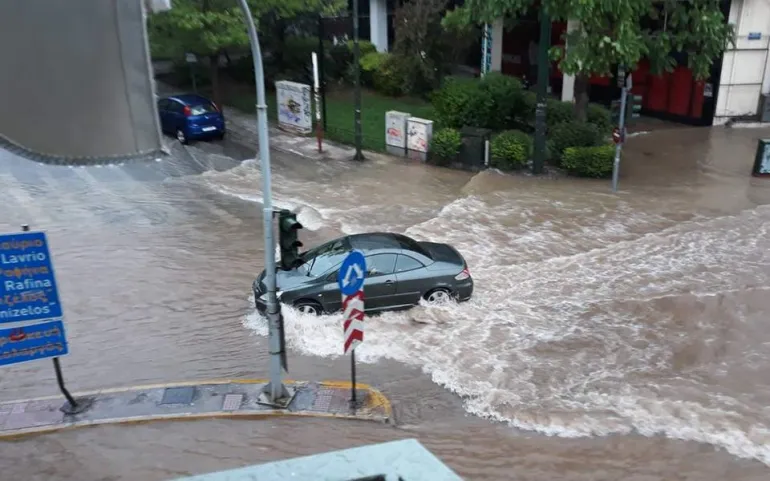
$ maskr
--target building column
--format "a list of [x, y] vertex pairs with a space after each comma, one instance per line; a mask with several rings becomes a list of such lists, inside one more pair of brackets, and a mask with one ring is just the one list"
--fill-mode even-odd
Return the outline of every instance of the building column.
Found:
[[491, 54], [490, 71], [501, 71], [502, 67], [503, 44], [504, 26], [502, 19], [498, 19], [492, 24], [491, 33], [492, 44], [491, 47]]
[[389, 48], [387, 6], [387, 0], [369, 0], [370, 6], [370, 38], [371, 42], [376, 48], [378, 52], [387, 52]]
[[[561, 96], [561, 100], [563, 101], [574, 102], [574, 95], [575, 75], [570, 75], [564, 74], [563, 79]], [[567, 32], [568, 34], [572, 32], [578, 28], [580, 22], [573, 20], [568, 20], [567, 27]], [[567, 50], [570, 45], [566, 45]]]

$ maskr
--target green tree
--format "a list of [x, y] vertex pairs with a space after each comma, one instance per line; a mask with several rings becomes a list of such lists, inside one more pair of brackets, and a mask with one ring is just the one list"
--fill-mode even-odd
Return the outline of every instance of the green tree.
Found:
[[[643, 58], [649, 59], [652, 72], [656, 74], [672, 70], [676, 65], [676, 57], [685, 54], [688, 66], [699, 81], [710, 76], [712, 64], [735, 39], [734, 28], [727, 23], [719, 7], [720, 0], [467, 0], [463, 7], [453, 10], [444, 18], [444, 26], [450, 28], [465, 28], [469, 25], [491, 22], [503, 16], [509, 23], [533, 8], [541, 9], [555, 21], [576, 20], [578, 28], [566, 34], [567, 48], [551, 47], [551, 58], [560, 62], [559, 67], [566, 74], [575, 75], [575, 111], [578, 119], [585, 121], [588, 102], [588, 80], [593, 75], [610, 75], [619, 64], [632, 71]], [[650, 29], [651, 21], [665, 20], [665, 28]]]
[[[211, 73], [213, 100], [221, 105], [221, 96], [219, 84], [219, 64], [221, 55], [228, 49], [246, 50], [248, 43], [248, 37], [243, 17], [237, 0], [173, 0], [171, 10], [150, 15], [148, 25], [150, 43], [153, 56], [172, 58], [181, 58], [187, 51], [207, 59]], [[249, 5], [257, 25], [270, 25], [270, 20], [277, 18], [285, 19], [294, 17], [303, 13], [334, 13], [340, 9], [344, 0], [249, 0]]]

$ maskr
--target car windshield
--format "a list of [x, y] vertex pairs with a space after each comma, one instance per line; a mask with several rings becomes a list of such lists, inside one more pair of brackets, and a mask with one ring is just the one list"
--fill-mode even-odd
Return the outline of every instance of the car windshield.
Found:
[[206, 104], [202, 104], [194, 105], [190, 105], [191, 115], [199, 115], [216, 112], [216, 110], [212, 104], [208, 103]]
[[297, 268], [299, 273], [313, 277], [317, 277], [327, 272], [341, 263], [344, 258], [350, 251], [349, 245], [345, 239], [338, 239], [310, 250], [300, 256], [306, 262]]

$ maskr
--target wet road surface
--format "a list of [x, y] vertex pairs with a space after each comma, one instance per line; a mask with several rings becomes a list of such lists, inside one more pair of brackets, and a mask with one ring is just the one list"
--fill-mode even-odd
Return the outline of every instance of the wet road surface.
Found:
[[[371, 230], [394, 230], [425, 239], [450, 242], [465, 254], [477, 284], [476, 297], [467, 304], [416, 308], [409, 312], [383, 315], [368, 322], [367, 341], [358, 352], [361, 379], [383, 389], [394, 401], [400, 427], [314, 420], [214, 421], [110, 427], [60, 433], [2, 445], [0, 467], [18, 479], [162, 479], [402, 437], [417, 437], [467, 479], [507, 479], [760, 480], [770, 475], [770, 392], [765, 374], [770, 366], [770, 336], [764, 326], [768, 306], [770, 187], [748, 176], [760, 130], [681, 129], [631, 139], [618, 197], [610, 195], [608, 182], [538, 179], [487, 172], [475, 175], [374, 157], [364, 165], [335, 161], [321, 163], [274, 153], [275, 204], [296, 209], [307, 228], [301, 235], [307, 246], [340, 234]], [[6, 203], [0, 221], [3, 231], [15, 231], [22, 222], [48, 231], [68, 326], [72, 354], [62, 361], [72, 389], [194, 379], [265, 376], [267, 364], [264, 322], [254, 315], [248, 286], [263, 264], [259, 171], [248, 150], [226, 142], [181, 147], [173, 143], [173, 156], [158, 163], [96, 168], [49, 168], [4, 155], [0, 160], [0, 182]], [[313, 318], [286, 311], [292, 379], [346, 379], [348, 360], [340, 356], [342, 333], [336, 316]], [[0, 399], [12, 399], [56, 393], [51, 364], [45, 361], [4, 369], [0, 374]]]

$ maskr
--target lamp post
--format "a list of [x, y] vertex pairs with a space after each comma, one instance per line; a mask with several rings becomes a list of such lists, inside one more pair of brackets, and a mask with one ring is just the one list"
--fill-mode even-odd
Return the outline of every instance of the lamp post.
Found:
[[269, 327], [268, 339], [270, 358], [269, 372], [270, 381], [263, 393], [267, 398], [267, 403], [280, 407], [286, 407], [292, 398], [282, 381], [281, 344], [281, 323], [280, 306], [277, 301], [276, 290], [276, 273], [275, 250], [273, 231], [273, 211], [271, 193], [271, 173], [266, 100], [261, 51], [254, 21], [246, 0], [238, 0], [244, 15], [254, 64], [257, 103], [258, 145], [263, 184], [263, 213], [266, 284], [267, 288], [267, 316]]

